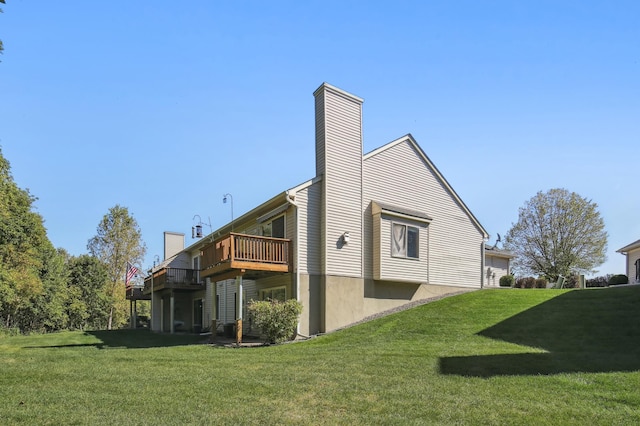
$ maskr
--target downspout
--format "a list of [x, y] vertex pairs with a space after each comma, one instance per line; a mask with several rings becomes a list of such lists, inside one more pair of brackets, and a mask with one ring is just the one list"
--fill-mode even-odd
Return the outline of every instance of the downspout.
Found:
[[[299, 263], [300, 255], [300, 232], [299, 205], [295, 201], [295, 193], [292, 193], [287, 189], [286, 194], [287, 201], [295, 208], [295, 221], [296, 225], [295, 246], [295, 274], [296, 296], [296, 300], [301, 303], [300, 298], [300, 267]], [[309, 338], [309, 336], [302, 335], [300, 332], [300, 318], [298, 321], [296, 328], [296, 334], [304, 338]]]

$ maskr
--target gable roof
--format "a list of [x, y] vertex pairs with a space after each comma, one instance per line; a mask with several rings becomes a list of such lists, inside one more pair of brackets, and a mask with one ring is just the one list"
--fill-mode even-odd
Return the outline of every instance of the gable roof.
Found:
[[499, 249], [494, 246], [485, 246], [485, 256], [487, 255], [497, 257], [510, 259], [515, 257], [514, 253], [510, 251], [502, 249]]
[[630, 251], [637, 248], [640, 248], [640, 240], [637, 240], [632, 243], [628, 245], [617, 250], [618, 253], [625, 254]]
[[489, 235], [487, 232], [470, 210], [458, 195], [441, 173], [418, 144], [411, 134], [409, 133], [368, 153], [363, 156], [363, 162], [368, 159], [394, 147], [399, 144], [406, 142], [410, 143], [419, 154], [425, 163], [432, 169], [436, 176], [449, 192], [457, 203], [461, 206], [464, 211], [475, 225], [481, 232], [486, 239]]

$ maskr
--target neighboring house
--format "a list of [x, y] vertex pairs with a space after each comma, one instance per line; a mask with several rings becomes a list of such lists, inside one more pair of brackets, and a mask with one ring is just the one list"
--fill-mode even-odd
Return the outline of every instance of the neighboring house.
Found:
[[499, 286], [499, 281], [502, 276], [511, 274], [510, 267], [510, 260], [515, 256], [512, 252], [498, 248], [495, 246], [485, 246], [485, 286]]
[[[362, 99], [325, 83], [315, 91], [316, 169], [312, 179], [282, 192], [185, 249], [183, 234], [165, 233], [165, 259], [145, 281], [145, 294], [152, 294], [152, 330], [167, 331], [230, 327], [234, 322], [246, 333], [257, 333], [246, 314], [247, 303], [253, 299], [298, 299], [304, 306], [297, 331], [303, 335], [332, 331], [376, 313], [417, 300], [458, 291], [482, 288], [488, 275], [484, 263], [486, 231], [413, 138], [408, 134], [363, 156], [362, 127]], [[509, 266], [497, 252], [489, 256], [497, 274]]]
[[640, 239], [616, 251], [626, 256], [625, 268], [626, 274], [629, 279], [629, 283], [640, 283]]

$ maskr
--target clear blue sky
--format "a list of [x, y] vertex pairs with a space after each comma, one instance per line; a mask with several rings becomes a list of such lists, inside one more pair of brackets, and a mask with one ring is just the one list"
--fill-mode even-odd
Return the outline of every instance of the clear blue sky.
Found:
[[614, 251], [640, 237], [640, 198], [637, 187], [640, 139], [640, 1], [545, 1], [369, 2], [344, 1], [236, 2], [204, 1], [63, 2], [8, 0], [0, 20], [0, 36], [6, 48], [0, 64], [0, 144], [18, 185], [39, 198], [36, 204], [54, 245], [82, 255], [102, 216], [116, 203], [127, 207], [140, 224], [148, 251], [144, 268], [163, 252], [163, 231], [185, 232], [189, 245], [193, 216], [210, 217], [214, 229], [230, 220], [230, 205], [221, 203], [224, 192], [233, 194], [236, 217], [280, 192], [314, 177], [314, 125], [312, 92], [325, 81], [363, 98], [365, 153], [410, 132], [491, 235], [504, 234], [517, 219], [519, 208], [538, 191], [562, 186], [598, 203], [609, 234], [608, 260], [599, 273], [624, 273], [624, 257]]

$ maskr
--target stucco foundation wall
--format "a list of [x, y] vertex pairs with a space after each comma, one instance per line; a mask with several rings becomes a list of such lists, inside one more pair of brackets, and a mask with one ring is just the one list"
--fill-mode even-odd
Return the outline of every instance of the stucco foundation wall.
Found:
[[300, 317], [300, 321], [299, 332], [303, 335], [307, 336], [321, 332], [320, 313], [320, 289], [321, 277], [317, 275], [300, 274], [300, 301], [303, 306], [303, 311]]
[[365, 296], [363, 306], [363, 313], [361, 319], [415, 301], [467, 290], [471, 291], [471, 288], [458, 287], [428, 284], [418, 284], [398, 282], [384, 282], [369, 280], [365, 281]]
[[[429, 284], [423, 284], [367, 280], [349, 277], [328, 276], [319, 278], [321, 298], [320, 317], [320, 332], [329, 332], [356, 322], [375, 314], [415, 301], [462, 291], [469, 291], [475, 289], [475, 285], [465, 286], [452, 286]], [[314, 334], [313, 329], [309, 333]]]
[[364, 294], [364, 279], [360, 278], [327, 275], [322, 277], [321, 292], [321, 332], [328, 332], [352, 323], [357, 321], [363, 318]]

